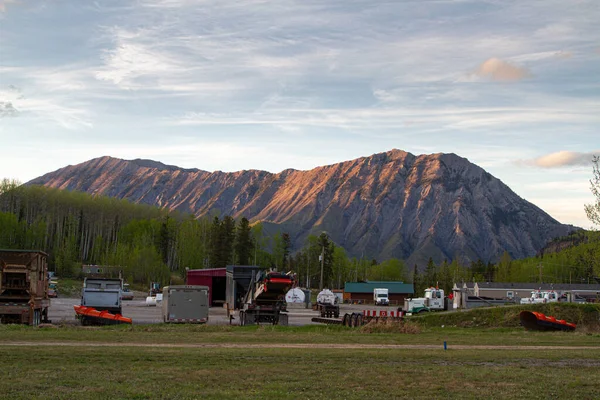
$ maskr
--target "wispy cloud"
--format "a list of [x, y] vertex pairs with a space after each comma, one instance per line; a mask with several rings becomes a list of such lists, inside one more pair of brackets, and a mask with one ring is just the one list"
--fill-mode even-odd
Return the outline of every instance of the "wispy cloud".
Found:
[[548, 154], [534, 159], [521, 161], [523, 164], [532, 165], [543, 168], [557, 168], [579, 166], [591, 166], [591, 163], [594, 156], [600, 156], [600, 150], [589, 152], [560, 151]]
[[6, 11], [7, 7], [7, 5], [12, 3], [16, 3], [16, 0], [0, 0], [0, 13], [2, 13]]
[[0, 101], [0, 118], [16, 116], [18, 114], [18, 110], [13, 106], [12, 102], [6, 101]]

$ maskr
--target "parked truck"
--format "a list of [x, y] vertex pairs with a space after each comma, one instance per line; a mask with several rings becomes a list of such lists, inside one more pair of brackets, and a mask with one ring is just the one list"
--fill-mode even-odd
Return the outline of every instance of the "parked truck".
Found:
[[547, 291], [535, 290], [531, 292], [531, 297], [527, 298], [523, 298], [520, 300], [520, 304], [540, 304], [554, 302], [558, 302], [560, 297], [557, 292], [553, 291]]
[[317, 296], [317, 309], [320, 313], [320, 317], [334, 318], [338, 318], [340, 313], [338, 298], [332, 291], [328, 289], [323, 289]]
[[33, 250], [0, 250], [0, 323], [11, 323], [24, 324], [36, 326], [43, 322], [48, 322], [48, 310], [50, 306], [50, 300], [48, 296], [49, 283], [47, 262], [48, 256], [45, 252]]
[[444, 295], [444, 290], [431, 287], [425, 290], [425, 294], [423, 298], [413, 298], [405, 299], [404, 306], [402, 310], [406, 313], [413, 313], [411, 314], [433, 311], [440, 311], [447, 310], [448, 305]]
[[83, 306], [90, 307], [100, 311], [106, 311], [117, 314], [122, 314], [122, 296], [123, 280], [120, 278], [85, 278], [82, 291], [81, 304]]
[[375, 305], [385, 305], [385, 306], [389, 305], [389, 290], [386, 288], [375, 288], [374, 291], [374, 295], [373, 293]]
[[163, 321], [166, 323], [204, 323], [208, 322], [209, 316], [209, 289], [207, 286], [189, 285], [177, 285], [175, 286], [167, 286], [163, 288], [163, 296], [162, 307]]

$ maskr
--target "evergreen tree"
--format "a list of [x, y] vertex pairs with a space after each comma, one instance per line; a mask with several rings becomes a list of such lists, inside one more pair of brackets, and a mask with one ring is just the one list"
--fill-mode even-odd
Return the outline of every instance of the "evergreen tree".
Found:
[[236, 235], [235, 248], [235, 252], [237, 259], [237, 263], [240, 265], [249, 265], [251, 254], [252, 256], [254, 244], [252, 240], [251, 231], [248, 219], [244, 217], [242, 217], [238, 225]]
[[427, 287], [436, 286], [438, 282], [438, 274], [437, 267], [432, 258], [430, 257], [428, 261], [427, 268], [426, 266], [424, 277], [424, 283]]
[[281, 236], [282, 240], [283, 252], [282, 268], [289, 268], [290, 266], [289, 258], [291, 247], [291, 240], [289, 234], [284, 232]]

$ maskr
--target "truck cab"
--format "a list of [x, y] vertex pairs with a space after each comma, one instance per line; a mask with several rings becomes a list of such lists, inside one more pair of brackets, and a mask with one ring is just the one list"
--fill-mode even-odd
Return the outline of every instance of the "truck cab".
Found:
[[389, 305], [389, 290], [386, 288], [375, 288], [374, 291], [374, 299], [375, 305], [385, 305], [385, 306]]
[[405, 302], [403, 310], [408, 313], [417, 313], [433, 311], [441, 311], [445, 309], [445, 299], [444, 290], [432, 287], [426, 289], [423, 298], [417, 298], [405, 299]]
[[540, 304], [552, 302], [559, 302], [559, 296], [557, 292], [553, 291], [547, 291], [535, 290], [531, 292], [531, 297], [527, 298], [521, 299], [520, 304]]

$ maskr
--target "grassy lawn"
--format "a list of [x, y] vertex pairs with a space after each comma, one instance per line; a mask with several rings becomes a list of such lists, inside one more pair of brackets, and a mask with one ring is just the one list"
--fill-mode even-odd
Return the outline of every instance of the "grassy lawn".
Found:
[[[0, 383], [0, 397], [15, 399], [49, 398], [72, 399], [101, 398], [221, 399], [236, 398], [277, 399], [464, 398], [561, 398], [600, 399], [600, 333], [593, 328], [597, 326], [597, 308], [568, 306], [549, 310], [579, 320], [582, 328], [574, 332], [529, 332], [513, 324], [519, 309], [494, 310], [418, 317], [407, 323], [405, 331], [418, 333], [399, 333], [397, 325], [355, 329], [338, 326], [314, 325], [301, 327], [255, 326], [168, 325], [164, 324], [102, 327], [58, 326], [42, 328], [12, 325], [0, 326], [0, 364], [3, 368]], [[437, 345], [437, 349], [359, 348], [331, 348], [328, 344], [351, 345]], [[153, 347], [154, 344], [239, 344], [240, 348], [214, 347]], [[270, 344], [319, 344], [320, 347], [295, 348], [269, 347]], [[550, 346], [554, 348], [540, 350], [495, 348], [495, 346]], [[492, 349], [459, 349], [454, 345], [486, 345]], [[110, 347], [85, 346], [87, 342], [117, 344]], [[593, 349], [562, 349], [558, 346], [587, 346]], [[63, 347], [54, 343], [69, 343], [75, 346]], [[28, 346], [17, 346], [17, 342], [29, 342]], [[443, 350], [443, 341], [448, 342], [448, 351]], [[243, 347], [245, 343], [263, 347]], [[149, 345], [145, 347], [134, 347], [128, 344]]]
[[381, 333], [364, 333], [359, 330], [338, 326], [316, 325], [298, 327], [256, 326], [172, 325], [158, 324], [148, 325], [93, 327], [63, 326], [56, 328], [35, 328], [17, 325], [0, 325], [0, 338], [5, 341], [83, 342], [87, 341], [121, 343], [313, 343], [368, 344], [436, 344], [441, 346], [445, 340], [448, 344], [477, 345], [573, 346], [600, 346], [600, 333], [570, 332], [530, 332], [520, 328], [487, 328], [489, 329], [427, 327], [417, 334]]
[[489, 329], [427, 327], [417, 334], [381, 333], [364, 333], [359, 330], [337, 326], [316, 325], [300, 327], [247, 326], [175, 325], [156, 324], [152, 325], [93, 327], [64, 326], [56, 328], [37, 328], [15, 325], [0, 325], [0, 337], [4, 341], [83, 342], [87, 341], [121, 343], [330, 343], [353, 344], [434, 344], [442, 346], [445, 340], [448, 344], [477, 345], [533, 345], [556, 346], [600, 346], [600, 333], [568, 332], [530, 332], [520, 328], [487, 328]]
[[439, 398], [560, 398], [595, 399], [600, 397], [600, 350], [572, 351], [440, 350], [280, 349], [186, 349], [113, 347], [109, 348], [11, 347], [0, 346], [0, 353], [3, 369], [0, 390], [4, 398], [21, 399], [153, 398], [172, 399], [200, 398], [213, 399], [242, 398], [271, 399], [292, 399]]

